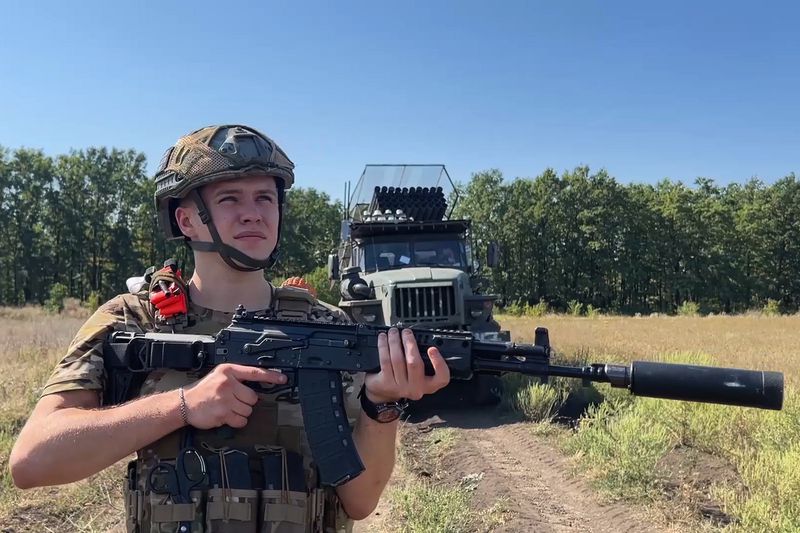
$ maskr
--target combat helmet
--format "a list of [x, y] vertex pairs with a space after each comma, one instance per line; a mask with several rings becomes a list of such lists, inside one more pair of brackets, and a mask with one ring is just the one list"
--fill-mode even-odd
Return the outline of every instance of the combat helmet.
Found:
[[[186, 241], [192, 249], [199, 251], [216, 251], [228, 265], [237, 270], [254, 271], [272, 266], [277, 259], [283, 213], [284, 193], [294, 184], [294, 165], [284, 152], [272, 139], [250, 127], [242, 125], [221, 125], [202, 128], [182, 137], [165, 152], [155, 177], [156, 188], [155, 201], [159, 226], [169, 240], [185, 238], [178, 226], [174, 214], [180, 200], [188, 197], [195, 203], [202, 221], [208, 226], [213, 242]], [[266, 260], [258, 260], [222, 242], [210, 214], [199, 192], [200, 187], [209, 183], [235, 178], [250, 173], [265, 174], [275, 178], [279, 196], [279, 221], [276, 247]]]

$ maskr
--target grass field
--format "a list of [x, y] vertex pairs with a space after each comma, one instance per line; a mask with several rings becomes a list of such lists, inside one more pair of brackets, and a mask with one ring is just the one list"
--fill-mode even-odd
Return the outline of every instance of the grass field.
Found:
[[[566, 452], [573, 454], [603, 490], [615, 497], [662, 501], [673, 497], [706, 518], [694, 524], [698, 527], [716, 527], [731, 531], [754, 532], [800, 532], [800, 404], [796, 390], [800, 372], [800, 316], [768, 317], [754, 314], [741, 316], [688, 317], [600, 317], [592, 319], [557, 316], [533, 318], [500, 317], [500, 322], [512, 331], [512, 338], [531, 341], [535, 324], [549, 328], [551, 342], [562, 359], [601, 362], [623, 362], [639, 359], [783, 371], [787, 382], [785, 405], [782, 412], [648, 399], [634, 399], [626, 392], [603, 385], [597, 388], [607, 401], [590, 409], [573, 432], [561, 441]], [[509, 391], [511, 403], [534, 419], [556, 411], [547, 407], [562, 400], [565, 389], [574, 391], [575, 384], [556, 379], [552, 387], [525, 384], [517, 379]], [[709, 501], [719, 510], [707, 510]]]
[[[702, 456], [704, 465], [728, 464], [725, 476], [710, 480], [701, 491], [719, 503], [727, 520], [717, 524], [729, 531], [800, 531], [800, 408], [795, 391], [799, 377], [800, 317], [763, 317], [758, 315], [723, 317], [578, 318], [550, 315], [537, 318], [499, 317], [504, 327], [511, 329], [514, 340], [531, 342], [535, 325], [548, 326], [552, 344], [563, 358], [621, 363], [632, 359], [662, 359], [784, 371], [788, 384], [785, 411], [772, 412], [631, 398], [622, 393], [599, 388], [609, 401], [590, 411], [577, 430], [559, 439], [566, 453], [572, 454], [604, 490], [619, 498], [645, 498], [656, 502], [697, 489], [670, 482], [676, 467], [686, 466], [675, 458], [689, 450]], [[47, 376], [83, 320], [82, 310], [74, 307], [68, 315], [53, 316], [33, 308], [0, 310], [0, 523], [10, 531], [25, 530], [35, 525], [53, 531], [103, 531], [121, 516], [119, 470], [111, 469], [91, 480], [62, 487], [21, 492], [12, 487], [7, 468], [8, 453]], [[395, 507], [413, 514], [414, 494], [398, 493]], [[463, 505], [458, 495], [448, 492], [447, 497], [452, 504]], [[591, 466], [600, 464], [608, 467], [601, 470]], [[435, 489], [427, 487], [429, 498]]]
[[[77, 330], [88, 315], [87, 311], [72, 303], [63, 315], [50, 315], [38, 308], [0, 308], [0, 521], [5, 531], [41, 530], [46, 531], [105, 531], [120, 519], [122, 511], [120, 475], [122, 468], [110, 469], [86, 481], [61, 487], [37, 489], [23, 492], [13, 487], [8, 470], [8, 457], [15, 438], [33, 407], [49, 374]], [[116, 510], [109, 514], [109, 508]]]
[[513, 339], [523, 342], [532, 342], [535, 326], [543, 326], [548, 328], [552, 345], [556, 351], [569, 359], [585, 358], [599, 362], [625, 362], [635, 359], [659, 359], [671, 354], [701, 354], [713, 357], [719, 365], [782, 371], [791, 383], [796, 384], [800, 376], [800, 316], [765, 316], [758, 314], [732, 316], [680, 317], [663, 316], [642, 318], [605, 316], [592, 319], [559, 315], [547, 315], [536, 318], [502, 316], [498, 318], [503, 328], [511, 330]]

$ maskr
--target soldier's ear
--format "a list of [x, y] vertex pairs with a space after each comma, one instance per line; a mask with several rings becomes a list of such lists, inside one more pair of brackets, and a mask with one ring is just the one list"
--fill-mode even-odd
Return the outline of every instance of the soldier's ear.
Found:
[[198, 224], [202, 224], [198, 215], [196, 208], [192, 205], [187, 205], [182, 202], [175, 210], [174, 214], [177, 225], [181, 232], [187, 237], [191, 239], [198, 237]]

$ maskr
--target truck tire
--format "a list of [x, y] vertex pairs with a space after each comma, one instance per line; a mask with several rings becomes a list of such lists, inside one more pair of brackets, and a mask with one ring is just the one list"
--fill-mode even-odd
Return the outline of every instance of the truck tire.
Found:
[[412, 411], [432, 410], [446, 408], [460, 409], [467, 406], [474, 407], [495, 405], [500, 402], [502, 395], [502, 383], [499, 376], [477, 374], [468, 380], [453, 380], [444, 388], [434, 394], [425, 396], [419, 401], [411, 402], [410, 407]]

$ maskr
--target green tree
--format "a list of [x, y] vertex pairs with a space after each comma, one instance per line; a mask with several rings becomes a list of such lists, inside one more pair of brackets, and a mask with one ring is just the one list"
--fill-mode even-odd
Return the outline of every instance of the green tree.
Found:
[[2, 245], [5, 255], [4, 267], [8, 289], [6, 301], [16, 304], [35, 301], [42, 304], [47, 295], [47, 289], [52, 278], [48, 274], [47, 266], [53, 251], [47, 248], [48, 241], [45, 237], [43, 220], [45, 191], [51, 186], [52, 174], [52, 161], [39, 150], [19, 149], [14, 154], [5, 169], [6, 173], [3, 194], [3, 206], [5, 222]]
[[473, 252], [481, 265], [485, 265], [485, 254], [490, 242], [495, 242], [501, 246], [501, 267], [488, 271], [489, 286], [488, 290], [507, 296], [510, 292], [511, 279], [503, 266], [507, 261], [508, 255], [513, 249], [512, 243], [505, 241], [501, 232], [506, 209], [507, 190], [503, 183], [503, 175], [499, 170], [494, 169], [473, 174], [467, 185], [457, 184], [461, 199], [455, 207], [452, 218], [467, 218], [472, 220], [471, 232], [474, 246]]
[[280, 256], [274, 271], [286, 277], [296, 276], [313, 271], [315, 268], [326, 264], [328, 254], [335, 249], [338, 242], [342, 208], [340, 202], [332, 202], [328, 195], [314, 189], [292, 188], [287, 194], [281, 233]]

